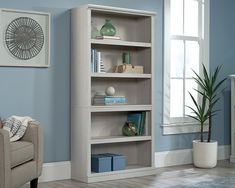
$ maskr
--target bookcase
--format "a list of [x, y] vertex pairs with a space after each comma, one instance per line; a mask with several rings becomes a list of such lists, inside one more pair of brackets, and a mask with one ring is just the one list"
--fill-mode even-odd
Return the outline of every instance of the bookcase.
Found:
[[235, 164], [235, 75], [230, 75], [231, 83], [231, 151], [230, 162], [234, 162]]
[[[154, 12], [95, 5], [88, 4], [71, 10], [71, 174], [73, 179], [85, 182], [95, 182], [109, 180], [142, 176], [155, 174], [154, 153], [155, 149], [154, 130], [154, 69], [153, 65], [154, 59], [154, 20], [155, 14]], [[91, 154], [99, 154], [101, 153], [114, 153], [121, 154], [126, 156], [126, 168], [123, 170], [98, 173], [91, 172]], [[122, 128], [127, 120], [127, 114], [130, 112], [146, 112], [145, 127], [144, 135], [140, 136], [122, 136]], [[97, 91], [104, 91], [109, 86], [113, 86], [116, 91], [115, 95], [124, 96], [128, 99], [128, 103], [123, 105], [93, 105], [92, 99]], [[120, 40], [91, 38], [91, 22], [95, 22], [99, 30], [108, 18], [116, 28], [116, 35], [120, 37]], [[122, 52], [129, 51], [132, 56], [132, 65], [142, 65], [144, 69], [144, 74], [134, 73], [112, 73], [113, 66], [122, 64]], [[91, 49], [96, 48], [102, 55], [102, 60], [105, 67], [106, 73], [96, 73], [91, 71]]]

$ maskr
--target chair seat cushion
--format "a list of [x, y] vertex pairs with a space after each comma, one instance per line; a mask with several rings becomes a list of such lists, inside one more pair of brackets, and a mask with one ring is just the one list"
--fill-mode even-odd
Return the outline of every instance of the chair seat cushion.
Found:
[[24, 141], [19, 141], [15, 142], [11, 142], [10, 144], [11, 150], [11, 168], [13, 168], [24, 163], [33, 159], [34, 157], [34, 147], [32, 143]]

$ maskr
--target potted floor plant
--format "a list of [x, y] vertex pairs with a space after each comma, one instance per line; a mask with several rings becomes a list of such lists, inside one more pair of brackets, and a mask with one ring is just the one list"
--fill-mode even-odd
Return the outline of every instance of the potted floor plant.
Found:
[[[193, 107], [188, 106], [192, 111], [192, 115], [187, 115], [200, 123], [200, 140], [193, 140], [193, 162], [196, 167], [205, 168], [212, 168], [216, 166], [217, 162], [217, 152], [218, 142], [214, 140], [211, 140], [212, 126], [212, 117], [216, 114], [217, 110], [214, 109], [215, 105], [219, 99], [219, 94], [218, 90], [222, 84], [226, 79], [218, 80], [218, 75], [222, 66], [217, 66], [215, 70], [212, 74], [208, 74], [208, 72], [203, 64], [203, 76], [199, 76], [194, 70], [195, 77], [192, 79], [198, 84], [199, 88], [194, 90], [201, 96], [202, 100], [198, 102], [191, 93], [189, 93], [192, 100], [195, 106]], [[209, 125], [209, 129], [207, 134], [207, 138], [205, 141], [203, 136], [204, 126], [207, 121]]]

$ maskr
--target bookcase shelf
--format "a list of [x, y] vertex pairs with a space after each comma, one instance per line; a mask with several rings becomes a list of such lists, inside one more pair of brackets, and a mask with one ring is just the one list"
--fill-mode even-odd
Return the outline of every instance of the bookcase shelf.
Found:
[[126, 73], [93, 73], [92, 72], [91, 77], [96, 78], [128, 78], [143, 79], [147, 79], [151, 78], [151, 74], [137, 74], [139, 73], [134, 74], [128, 73], [130, 74]]
[[[154, 13], [145, 11], [93, 5], [86, 5], [84, 6], [72, 9], [71, 14], [71, 165], [71, 175], [73, 179], [89, 183], [94, 182], [124, 178], [143, 176], [155, 174], [154, 137], [154, 93], [154, 39]], [[126, 158], [126, 166], [125, 170], [116, 171], [101, 173], [95, 173], [91, 172], [91, 154], [111, 153], [124, 155]], [[125, 97], [127, 100], [127, 104], [117, 105], [93, 105], [94, 97], [99, 93], [104, 93], [106, 88], [111, 86], [114, 87], [116, 96]], [[105, 19], [110, 19], [116, 30], [116, 36], [120, 37], [120, 40], [108, 39], [95, 39], [91, 37], [92, 24], [95, 23], [99, 30], [105, 22]], [[122, 59], [122, 54], [128, 51], [131, 55], [131, 64], [135, 66], [143, 66], [143, 74], [132, 73], [112, 73], [115, 66], [123, 64]], [[144, 136], [122, 136], [122, 128], [125, 123], [131, 116], [130, 114], [137, 114], [140, 129]], [[96, 73], [96, 67], [100, 68], [100, 62], [106, 73]], [[145, 33], [139, 28], [145, 28]], [[102, 97], [98, 102], [102, 103]]]
[[146, 141], [151, 140], [151, 136], [128, 136], [130, 137], [126, 136], [107, 136], [105, 137], [93, 137], [90, 142], [92, 143], [90, 144], [99, 144], [112, 143], [129, 142], [142, 141]]
[[136, 47], [145, 48], [149, 48], [151, 47], [151, 43], [136, 42], [128, 41], [119, 40], [103, 39], [91, 39], [91, 44], [107, 45], [114, 46], [121, 46]]
[[152, 105], [108, 105], [104, 106], [92, 106], [91, 108], [91, 112], [110, 112], [127, 111], [148, 111], [152, 110]]

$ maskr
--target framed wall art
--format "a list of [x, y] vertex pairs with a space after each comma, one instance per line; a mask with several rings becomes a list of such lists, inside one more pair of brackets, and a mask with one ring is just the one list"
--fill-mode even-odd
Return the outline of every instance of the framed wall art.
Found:
[[0, 9], [0, 66], [13, 66], [36, 67], [50, 67], [50, 13], [28, 11], [16, 10], [4, 9]]

